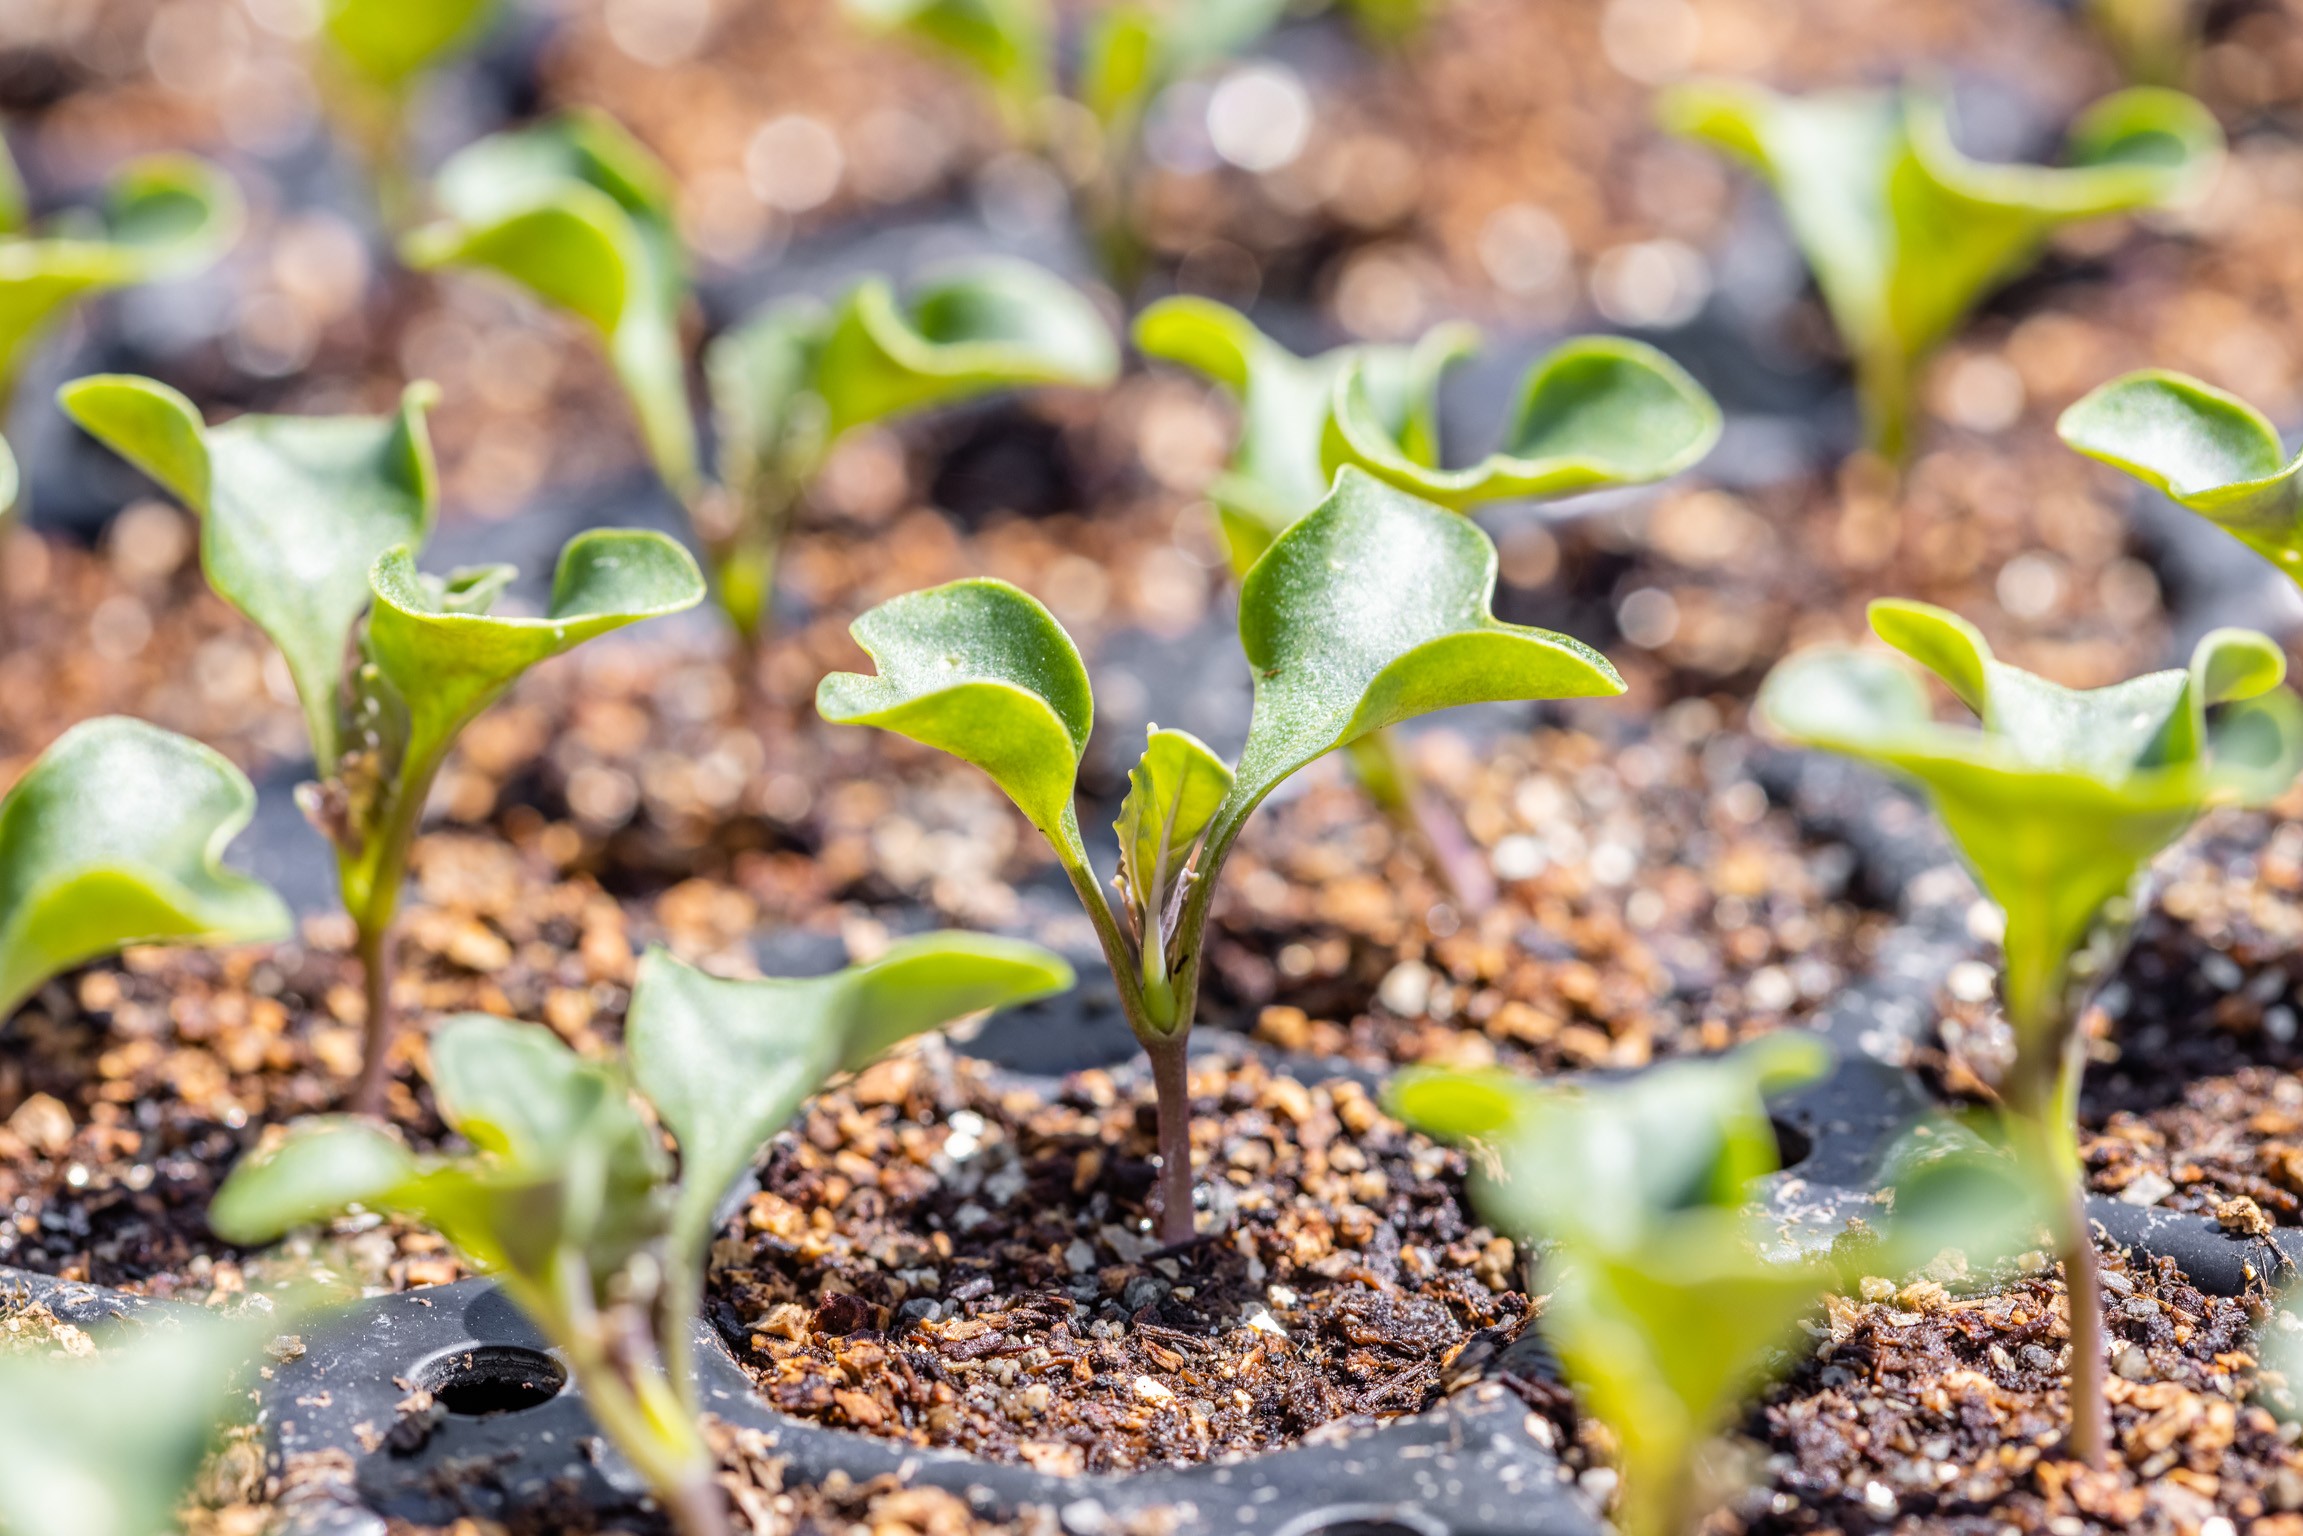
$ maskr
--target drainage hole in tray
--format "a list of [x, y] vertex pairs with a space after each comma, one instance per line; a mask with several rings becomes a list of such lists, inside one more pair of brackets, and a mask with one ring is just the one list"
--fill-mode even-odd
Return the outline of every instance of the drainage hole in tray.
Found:
[[1273, 1536], [1448, 1536], [1446, 1527], [1420, 1511], [1376, 1506], [1343, 1506], [1307, 1513], [1287, 1523]]
[[508, 1345], [477, 1345], [446, 1352], [422, 1364], [413, 1375], [416, 1384], [431, 1392], [436, 1402], [451, 1415], [480, 1418], [528, 1410], [552, 1401], [564, 1389], [567, 1379], [566, 1369], [550, 1355], [534, 1349]]
[[1779, 1155], [1779, 1167], [1786, 1171], [1795, 1169], [1809, 1158], [1814, 1150], [1812, 1137], [1805, 1130], [1782, 1119], [1770, 1117]]

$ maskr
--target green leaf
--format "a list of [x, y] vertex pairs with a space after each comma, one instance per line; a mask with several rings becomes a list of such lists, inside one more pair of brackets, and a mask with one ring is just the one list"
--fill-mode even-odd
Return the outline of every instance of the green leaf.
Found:
[[2063, 999], [2070, 959], [2111, 902], [2127, 893], [2144, 867], [2212, 804], [2266, 800], [2290, 783], [2303, 759], [2303, 706], [2278, 685], [2285, 663], [2271, 641], [2247, 631], [2222, 630], [2202, 638], [2189, 668], [2155, 673], [2096, 690], [2069, 690], [1999, 662], [1972, 627], [1929, 604], [1874, 603], [1873, 623], [1880, 636], [1936, 672], [1980, 715], [1980, 730], [1939, 725], [1916, 674], [1887, 656], [1828, 647], [1802, 652], [1779, 665], [1761, 689], [1759, 714], [1781, 736], [1886, 766], [1919, 782], [1987, 894], [2007, 913], [2007, 1008], [2019, 1031], [2056, 1030], [2070, 1023]]
[[247, 778], [217, 752], [132, 718], [106, 717], [79, 724], [59, 738], [0, 801], [0, 1019], [11, 1013], [50, 976], [127, 945], [168, 941], [221, 944], [283, 939], [292, 927], [286, 907], [266, 885], [222, 867], [221, 851], [252, 817], [255, 797]]
[[901, 33], [914, 42], [966, 65], [985, 81], [1006, 114], [1011, 131], [1022, 132], [1034, 122], [1041, 101], [1053, 93], [1055, 19], [1049, 0], [842, 0], [847, 14], [870, 26]]
[[1942, 100], [1922, 94], [1848, 93], [1792, 98], [1738, 83], [1704, 82], [1675, 87], [1661, 101], [1666, 126], [1716, 145], [1744, 161], [1773, 185], [1858, 369], [1876, 447], [1901, 455], [1915, 370], [1989, 292], [2028, 268], [2059, 224], [2183, 200], [2201, 192], [2222, 160], [2223, 136], [2206, 108], [2178, 93], [2146, 88], [2121, 92], [2097, 102], [2072, 128], [2064, 168], [1983, 164], [1968, 159], [1953, 146]]
[[1288, 0], [1123, 0], [1098, 11], [1090, 18], [1083, 54], [1081, 98], [1110, 140], [1123, 144], [1133, 138], [1145, 108], [1169, 85], [1202, 73], [1251, 46], [1283, 19]]
[[324, 1224], [354, 1206], [381, 1211], [401, 1198], [420, 1170], [416, 1159], [395, 1135], [369, 1121], [347, 1117], [318, 1117], [296, 1122], [275, 1148], [238, 1163], [210, 1205], [207, 1218], [210, 1229], [224, 1241], [248, 1247], [269, 1243], [299, 1227]]
[[756, 498], [767, 484], [788, 481], [813, 468], [829, 439], [823, 399], [816, 391], [818, 364], [829, 323], [828, 312], [811, 300], [798, 300], [770, 307], [710, 343], [704, 354], [717, 446], [717, 475], [721, 484], [739, 497]]
[[682, 1253], [700, 1251], [719, 1200], [805, 1099], [837, 1071], [856, 1070], [902, 1040], [983, 1010], [1028, 1002], [1069, 989], [1074, 973], [1060, 957], [1032, 943], [945, 931], [900, 941], [873, 963], [807, 979], [725, 980], [707, 975], [654, 948], [642, 960], [628, 1015], [627, 1041], [637, 1082], [679, 1142], [683, 1172], [672, 1241]]
[[[1120, 887], [1140, 932], [1172, 932], [1173, 908], [1184, 887], [1182, 876], [1203, 835], [1233, 787], [1233, 772], [1205, 744], [1187, 732], [1150, 726], [1146, 749], [1129, 774], [1129, 790], [1114, 828], [1120, 847]], [[1146, 918], [1156, 919], [1156, 929], [1145, 929]]]
[[1079, 844], [1072, 800], [1078, 765], [1092, 726], [1094, 701], [1084, 665], [1069, 636], [1039, 602], [1006, 582], [969, 579], [891, 599], [860, 616], [850, 631], [878, 668], [878, 675], [831, 673], [818, 685], [817, 708], [832, 723], [879, 726], [971, 762], [990, 775], [1039, 829], [1062, 848]]
[[916, 289], [904, 307], [884, 279], [866, 278], [843, 301], [816, 364], [816, 390], [828, 408], [827, 435], [834, 438], [855, 426], [1004, 389], [1037, 385], [1102, 386], [1116, 377], [1119, 357], [1108, 326], [1092, 302], [1069, 284], [1026, 261], [984, 261], [950, 273]]
[[1536, 364], [1526, 378], [1503, 448], [1475, 466], [1453, 471], [1436, 467], [1436, 432], [1406, 408], [1432, 402], [1436, 381], [1385, 408], [1365, 357], [1349, 362], [1335, 383], [1333, 408], [1324, 426], [1323, 461], [1329, 471], [1349, 462], [1410, 493], [1461, 512], [1500, 499], [1560, 497], [1604, 486], [1636, 484], [1667, 478], [1699, 461], [1718, 440], [1721, 413], [1706, 392], [1673, 361], [1644, 343], [1619, 338], [1587, 337], [1568, 341]]
[[693, 607], [704, 595], [703, 580], [692, 557], [674, 541], [653, 531], [593, 530], [570, 540], [560, 554], [548, 611], [540, 617], [498, 616], [485, 611], [488, 600], [510, 573], [502, 569], [460, 574], [446, 583], [419, 574], [406, 545], [379, 556], [370, 576], [374, 602], [367, 626], [367, 651], [374, 665], [407, 707], [409, 719], [406, 778], [428, 783], [430, 773], [464, 725], [495, 701], [528, 668], [605, 632]]
[[237, 239], [245, 216], [237, 186], [219, 168], [189, 156], [162, 155], [131, 161], [114, 177], [92, 230], [71, 226], [43, 236], [23, 230], [21, 188], [11, 162], [0, 177], [0, 401], [7, 400], [36, 342], [72, 303], [98, 292], [186, 274], [208, 265]]
[[1636, 1252], [1658, 1223], [1699, 1207], [1734, 1208], [1746, 1198], [1751, 1183], [1778, 1167], [1778, 1146], [1763, 1098], [1821, 1077], [1831, 1061], [1829, 1049], [1814, 1036], [1783, 1031], [1722, 1057], [1666, 1064], [1623, 1082], [1579, 1088], [1541, 1082], [1501, 1069], [1467, 1070], [1414, 1067], [1396, 1074], [1384, 1090], [1388, 1112], [1436, 1139], [1479, 1149], [1469, 1184], [1480, 1219], [1527, 1245], [1570, 1234], [1591, 1247]]
[[2092, 24], [2103, 35], [2128, 78], [2141, 84], [2176, 85], [2188, 70], [2197, 47], [2206, 7], [2202, 0], [2087, 0], [2085, 9]]
[[103, 374], [74, 381], [60, 391], [61, 405], [78, 424], [158, 482], [202, 518], [202, 562], [211, 585], [271, 638], [283, 654], [303, 706], [316, 760], [324, 774], [333, 771], [340, 749], [336, 699], [354, 625], [369, 603], [368, 572], [385, 549], [420, 543], [431, 529], [438, 487], [423, 414], [436, 396], [429, 384], [410, 385], [395, 416], [318, 417], [243, 416], [211, 430], [185, 396], [150, 379]]
[[21, 483], [18, 464], [5, 439], [0, 437], [0, 517], [4, 517], [14, 507], [20, 491]]
[[0, 1354], [0, 1526], [15, 1536], [148, 1536], [177, 1529], [177, 1513], [227, 1417], [251, 1410], [246, 1372], [279, 1319], [262, 1313], [227, 1320], [190, 1308], [129, 1335], [120, 1324], [102, 1333], [93, 1359], [22, 1347]]
[[1251, 807], [1288, 775], [1324, 754], [1371, 732], [1420, 714], [1467, 703], [1613, 695], [1624, 686], [1606, 658], [1580, 642], [1552, 632], [1500, 623], [1488, 612], [1496, 577], [1495, 548], [1475, 525], [1346, 467], [1325, 502], [1277, 538], [1241, 583], [1240, 636], [1255, 677], [1254, 709], [1233, 800]]
[[396, 94], [405, 91], [411, 81], [440, 61], [477, 41], [494, 17], [494, 0], [326, 0], [321, 33], [332, 53], [357, 76], [372, 86]]
[[1237, 402], [1241, 418], [1238, 442], [1225, 474], [1211, 488], [1236, 571], [1244, 575], [1276, 535], [1317, 506], [1332, 485], [1332, 470], [1322, 462], [1322, 445], [1339, 378], [1355, 363], [1362, 364], [1370, 398], [1410, 459], [1426, 467], [1437, 463], [1436, 392], [1443, 369], [1471, 346], [1475, 334], [1460, 324], [1438, 327], [1414, 347], [1345, 347], [1305, 360], [1272, 341], [1237, 312], [1207, 299], [1180, 296], [1151, 304], [1136, 321], [1134, 340], [1143, 353], [1196, 371], [1224, 389]]
[[2150, 370], [2127, 375], [2103, 385], [2067, 409], [2058, 422], [2058, 434], [2072, 449], [2122, 470], [2232, 534], [2299, 583], [2303, 583], [2303, 454], [2288, 458], [2270, 421], [2246, 402], [2195, 379], [2173, 372]]
[[526, 288], [542, 302], [577, 317], [599, 333], [638, 418], [649, 452], [666, 483], [683, 498], [694, 492], [698, 453], [679, 337], [679, 317], [687, 296], [686, 268], [673, 222], [670, 175], [648, 150], [604, 114], [577, 110], [534, 127], [491, 136], [459, 152], [441, 170], [434, 191], [447, 219], [416, 231], [403, 242], [403, 256], [418, 269], [457, 265], [490, 270]]

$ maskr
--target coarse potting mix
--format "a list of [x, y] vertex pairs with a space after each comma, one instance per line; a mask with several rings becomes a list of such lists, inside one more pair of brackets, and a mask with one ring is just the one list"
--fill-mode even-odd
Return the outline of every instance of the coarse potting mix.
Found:
[[0, 1534], [869, 1533], [873, 1536], [1684, 1536], [1685, 1531], [2303, 1536], [2303, 917], [2303, 703], [2282, 679], [2303, 603], [2303, 0], [0, 0], [0, 841]]

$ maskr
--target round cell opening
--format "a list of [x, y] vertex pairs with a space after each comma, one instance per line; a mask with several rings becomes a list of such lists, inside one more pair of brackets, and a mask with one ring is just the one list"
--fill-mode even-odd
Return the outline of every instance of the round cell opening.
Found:
[[1806, 1161], [1814, 1150], [1812, 1137], [1802, 1129], [1781, 1119], [1770, 1118], [1778, 1150], [1780, 1168], [1787, 1171], [1796, 1168]]
[[1310, 1511], [1282, 1526], [1275, 1536], [1447, 1536], [1446, 1528], [1420, 1511], [1381, 1506], [1357, 1505]]
[[567, 1379], [566, 1369], [549, 1354], [530, 1348], [508, 1345], [472, 1345], [435, 1356], [418, 1367], [412, 1378], [417, 1386], [430, 1391], [435, 1401], [453, 1416], [484, 1418], [533, 1409], [551, 1401], [564, 1389]]

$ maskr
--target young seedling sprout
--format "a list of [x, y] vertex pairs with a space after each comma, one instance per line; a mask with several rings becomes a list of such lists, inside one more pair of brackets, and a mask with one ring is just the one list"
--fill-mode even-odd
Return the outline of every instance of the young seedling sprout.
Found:
[[2095, 28], [2102, 34], [2128, 79], [2138, 83], [2165, 86], [2178, 85], [2188, 72], [2199, 41], [2198, 33], [2206, 8], [2203, 0], [2087, 0], [2086, 11]]
[[1225, 859], [1253, 809], [1285, 778], [1325, 754], [1397, 721], [1461, 703], [1613, 695], [1624, 686], [1604, 657], [1564, 635], [1498, 623], [1488, 611], [1497, 569], [1493, 545], [1468, 522], [1347, 468], [1324, 503], [1276, 537], [1241, 583], [1240, 638], [1256, 682], [1246, 747], [1233, 769], [1187, 733], [1154, 727], [1118, 819], [1120, 909], [1110, 904], [1083, 842], [1074, 805], [1076, 771], [1093, 723], [1092, 689], [1074, 642], [1038, 602], [1003, 581], [967, 580], [893, 599], [858, 618], [851, 632], [880, 669], [876, 676], [840, 672], [822, 680], [817, 705], [827, 721], [881, 726], [982, 767], [1050, 842], [1094, 924], [1130, 1024], [1150, 1058], [1158, 1097], [1159, 1238], [1172, 1245], [1194, 1236], [1185, 1048], [1197, 1005], [1209, 909]]
[[[995, 103], [1010, 137], [1047, 158], [1067, 183], [1095, 241], [1106, 276], [1123, 297], [1134, 294], [1143, 273], [1145, 251], [1133, 225], [1135, 188], [1143, 167], [1142, 130], [1150, 106], [1171, 86], [1207, 73], [1253, 45], [1280, 21], [1287, 0], [1115, 0], [1087, 11], [1075, 70], [1064, 69], [1056, 0], [844, 0], [846, 11], [860, 23], [898, 35], [973, 72]], [[1401, 0], [1359, 0], [1362, 11], [1399, 10]]]
[[[1504, 445], [1474, 467], [1442, 469], [1438, 390], [1446, 368], [1478, 347], [1477, 331], [1464, 324], [1441, 325], [1410, 346], [1345, 346], [1308, 359], [1292, 354], [1232, 309], [1203, 299], [1174, 297], [1149, 307], [1136, 323], [1135, 340], [1144, 353], [1190, 368], [1222, 387], [1236, 403], [1241, 426], [1230, 464], [1209, 490], [1235, 571], [1243, 576], [1275, 536], [1317, 505], [1338, 467], [1349, 463], [1418, 497], [1463, 512], [1502, 499], [1551, 499], [1591, 489], [1654, 482], [1693, 466], [1716, 442], [1722, 422], [1716, 404], [1679, 366], [1642, 342], [1600, 337], [1573, 338], [1537, 362], [1526, 375]], [[1457, 902], [1475, 913], [1494, 901], [1493, 877], [1452, 817], [1419, 786], [1387, 734], [1379, 731], [1348, 748], [1355, 771], [1385, 815], [1431, 850], [1439, 874]]]
[[[498, 1281], [566, 1360], [596, 1423], [652, 1489], [683, 1536], [722, 1536], [729, 1526], [700, 1419], [694, 1357], [706, 1255], [720, 1205], [805, 1097], [836, 1073], [858, 1069], [903, 1039], [984, 1009], [1029, 1001], [1069, 987], [1073, 974], [1057, 956], [1016, 941], [945, 932], [901, 942], [875, 963], [804, 981], [726, 981], [699, 973], [658, 950], [643, 958], [626, 1023], [629, 1066], [582, 1060], [546, 1028], [469, 1013], [444, 1023], [432, 1043], [433, 1082], [443, 1118], [472, 1150], [422, 1158], [370, 1121], [309, 1120], [232, 1172], [210, 1211], [211, 1226], [228, 1240], [254, 1244], [357, 1207], [398, 1212], [433, 1226]], [[676, 1180], [667, 1168], [657, 1124], [677, 1138], [682, 1163]], [[634, 1084], [653, 1111], [653, 1125], [632, 1096]]]
[[578, 535], [562, 549], [547, 610], [539, 617], [496, 616], [489, 609], [516, 572], [502, 565], [456, 572], [444, 579], [418, 573], [413, 558], [430, 530], [437, 490], [423, 419], [430, 386], [412, 386], [393, 417], [244, 417], [210, 429], [185, 397], [149, 379], [100, 375], [66, 385], [61, 402], [74, 421], [152, 477], [202, 519], [202, 563], [211, 585], [278, 646], [302, 704], [318, 778], [303, 797], [307, 812], [336, 848], [340, 886], [356, 930], [367, 1004], [365, 1063], [352, 1106], [380, 1113], [390, 1075], [392, 937], [407, 858], [434, 778], [459, 732], [534, 664], [617, 627], [691, 607], [703, 597], [702, 577], [683, 548], [653, 531], [601, 530]]
[[2201, 639], [2188, 668], [2153, 673], [2102, 689], [2072, 691], [1997, 661], [1975, 628], [1944, 610], [1915, 602], [1877, 601], [1869, 612], [1878, 637], [1934, 674], [1980, 721], [1980, 730], [1941, 725], [1919, 675], [1897, 657], [1827, 646], [1785, 660], [1766, 680], [1757, 705], [1762, 719], [1784, 738], [1873, 762], [1913, 780], [1932, 805], [1985, 893], [2005, 914], [2002, 1002], [2015, 1037], [2016, 1056], [1999, 1087], [2001, 1134], [2048, 1211], [2069, 1298], [2074, 1456], [2099, 1464], [2106, 1446], [2105, 1344], [2095, 1251], [2087, 1228], [2077, 1141], [2078, 1092], [2086, 1053], [2080, 1023], [2085, 997], [2105, 980], [2134, 915], [2146, 867], [2211, 805], [2265, 801], [2286, 788], [2303, 759], [2303, 706], [2280, 687], [2285, 658], [2264, 636], [2221, 629]]
[[476, 44], [487, 31], [497, 9], [495, 0], [322, 0], [317, 37], [326, 79], [325, 101], [367, 160], [387, 220], [396, 224], [413, 212], [405, 160], [409, 108], [428, 74], [452, 56]]
[[187, 1307], [167, 1319], [116, 1323], [96, 1335], [93, 1357], [72, 1355], [23, 1342], [0, 1346], [0, 1527], [15, 1536], [146, 1536], [179, 1529], [178, 1515], [204, 1462], [238, 1411], [252, 1409], [246, 1395], [265, 1340], [280, 1330], [279, 1313], [251, 1311], [228, 1319]]
[[2074, 450], [2120, 469], [2233, 535], [2293, 580], [2303, 586], [2303, 454], [2288, 457], [2271, 422], [2246, 402], [2190, 377], [2164, 370], [2129, 374], [2100, 387], [2066, 410], [2057, 426], [2063, 441]]
[[2065, 168], [1980, 163], [1967, 158], [1953, 144], [1945, 101], [1926, 92], [1856, 92], [1790, 97], [1736, 82], [1698, 82], [1672, 88], [1661, 99], [1666, 126], [1712, 144], [1745, 163], [1773, 186], [1853, 363], [1870, 447], [1892, 463], [1908, 455], [1917, 372], [1984, 297], [2031, 266], [2059, 226], [2112, 214], [2181, 203], [2204, 193], [2222, 159], [2223, 137], [2213, 117], [2195, 100], [2172, 91], [2140, 87], [2101, 99], [2077, 120], [2068, 138]]
[[288, 911], [277, 895], [258, 881], [221, 867], [220, 854], [253, 815], [255, 794], [244, 774], [210, 748], [137, 720], [106, 716], [72, 727], [40, 756], [0, 801], [0, 1021], [7, 1018], [51, 976], [128, 945], [154, 943], [228, 944], [283, 939], [291, 929]]
[[417, 267], [462, 266], [493, 271], [598, 332], [634, 410], [658, 475], [684, 504], [714, 562], [722, 604], [747, 638], [767, 622], [781, 541], [803, 492], [841, 436], [858, 427], [1008, 389], [1044, 385], [1100, 386], [1115, 377], [1119, 358], [1108, 325], [1084, 294], [1027, 262], [993, 259], [958, 267], [925, 282], [901, 303], [884, 279], [866, 277], [830, 308], [805, 299], [777, 304], [711, 343], [704, 360], [718, 447], [715, 485], [703, 473], [678, 332], [689, 289], [672, 216], [669, 174], [648, 150], [604, 115], [578, 112], [476, 143], [450, 160], [434, 187], [445, 218], [412, 234], [404, 251]]
[[98, 209], [72, 209], [39, 227], [33, 226], [23, 184], [5, 146], [0, 144], [0, 415], [4, 412], [33, 349], [74, 304], [99, 292], [190, 274], [210, 264], [238, 238], [244, 207], [234, 182], [218, 168], [190, 156], [160, 155], [130, 161], [115, 174]]
[[1409, 1069], [1388, 1085], [1387, 1107], [1412, 1127], [1473, 1150], [1470, 1196], [1480, 1219], [1529, 1251], [1546, 1242], [1540, 1326], [1589, 1410], [1617, 1435], [1623, 1482], [1619, 1526], [1628, 1536], [1692, 1536], [1717, 1498], [1700, 1460], [1705, 1445], [1732, 1426], [1739, 1406], [1779, 1368], [1798, 1322], [1836, 1282], [1826, 1263], [1761, 1257], [1762, 1226], [1745, 1207], [1757, 1180], [1777, 1170], [1778, 1144], [1761, 1096], [1820, 1076], [1829, 1053], [1814, 1037], [1785, 1033], [1765, 1038], [1726, 1058], [1666, 1065], [1624, 1083], [1577, 1088], [1540, 1084], [1506, 1072]]

